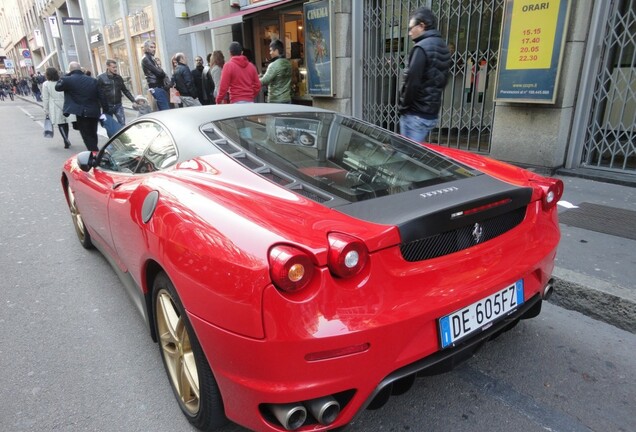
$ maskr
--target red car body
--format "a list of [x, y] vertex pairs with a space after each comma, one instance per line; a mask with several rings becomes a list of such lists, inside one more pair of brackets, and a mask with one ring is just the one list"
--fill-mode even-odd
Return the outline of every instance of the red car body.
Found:
[[[535, 316], [549, 287], [560, 235], [555, 202], [547, 202], [550, 190], [560, 197], [563, 184], [528, 171], [470, 153], [432, 145], [427, 148], [506, 184], [529, 191], [522, 222], [497, 237], [448, 254], [414, 262], [403, 259], [401, 230], [395, 225], [367, 221], [330, 207], [280, 185], [219, 150], [190, 157], [178, 144], [194, 138], [209, 142], [200, 126], [210, 120], [257, 114], [284, 109], [271, 105], [203, 113], [211, 108], [176, 110], [182, 116], [176, 120], [160, 113], [134, 122], [153, 121], [168, 132], [181, 158], [168, 168], [140, 174], [109, 172], [93, 165], [83, 170], [75, 157], [65, 163], [62, 180], [68, 199], [70, 192], [93, 243], [108, 257], [128, 287], [136, 304], [148, 321], [154, 338], [152, 300], [153, 280], [161, 270], [173, 284], [193, 330], [218, 387], [225, 417], [255, 431], [308, 430], [316, 431], [336, 428], [350, 422], [361, 409], [380, 404], [391, 392], [398, 393], [410, 385], [415, 374], [447, 370], [493, 336], [515, 324], [521, 317]], [[440, 319], [522, 281], [523, 305], [442, 349]], [[279, 289], [272, 281], [271, 250], [277, 244], [290, 245], [305, 252], [311, 261], [313, 276], [301, 290], [290, 292]], [[339, 277], [331, 270], [329, 233], [343, 233], [363, 242], [368, 254], [368, 263], [354, 276]], [[289, 410], [326, 397], [338, 403], [337, 413], [324, 424], [309, 414], [301, 425], [284, 425], [274, 412], [278, 409]], [[447, 193], [441, 185], [423, 200], [438, 200]], [[150, 217], [143, 211], [152, 191], [156, 200]], [[466, 208], [489, 212], [489, 205], [474, 201]]]

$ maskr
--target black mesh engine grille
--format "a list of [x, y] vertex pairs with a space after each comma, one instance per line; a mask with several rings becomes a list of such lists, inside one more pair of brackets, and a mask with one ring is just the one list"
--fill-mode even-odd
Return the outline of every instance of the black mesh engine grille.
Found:
[[419, 261], [433, 258], [457, 252], [492, 239], [510, 230], [520, 224], [523, 220], [525, 216], [526, 208], [523, 207], [507, 213], [478, 222], [482, 230], [481, 238], [476, 242], [476, 235], [472, 233], [476, 230], [475, 224], [462, 227], [455, 230], [445, 232], [402, 244], [400, 248], [404, 259], [411, 262]]

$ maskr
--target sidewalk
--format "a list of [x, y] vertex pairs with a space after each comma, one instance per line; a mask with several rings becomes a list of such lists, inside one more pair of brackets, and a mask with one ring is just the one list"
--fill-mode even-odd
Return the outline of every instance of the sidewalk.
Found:
[[[585, 178], [574, 172], [560, 170], [556, 177], [564, 181], [565, 188], [564, 195], [559, 203], [559, 214], [562, 237], [559, 246], [554, 270], [555, 290], [549, 301], [562, 307], [576, 311], [636, 334], [636, 181], [632, 184], [628, 182], [610, 183]], [[138, 113], [126, 106], [126, 118], [132, 120]], [[35, 104], [42, 105], [32, 98], [16, 96]], [[100, 126], [99, 134], [106, 138], [105, 130]]]
[[557, 175], [565, 184], [564, 196], [559, 203], [559, 217], [562, 236], [559, 246], [554, 274], [556, 282], [555, 292], [549, 301], [565, 308], [574, 310], [636, 334], [636, 187], [602, 182], [584, 178]]

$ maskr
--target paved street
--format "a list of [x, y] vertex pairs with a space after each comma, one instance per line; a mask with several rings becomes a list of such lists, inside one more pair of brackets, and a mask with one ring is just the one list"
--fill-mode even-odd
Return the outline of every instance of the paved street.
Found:
[[[157, 346], [151, 340], [143, 322], [112, 269], [97, 251], [85, 251], [77, 241], [60, 185], [60, 170], [65, 159], [84, 148], [78, 133], [71, 130], [72, 149], [65, 150], [58, 132], [52, 140], [41, 137], [43, 114], [39, 106], [16, 98], [16, 102], [0, 102], [0, 124], [2, 128], [0, 168], [0, 270], [2, 277], [0, 296], [0, 432], [71, 431], [193, 431], [180, 412], [165, 375]], [[633, 431], [636, 424], [636, 360], [636, 335], [570, 310], [546, 303], [540, 317], [520, 323], [515, 329], [486, 345], [478, 355], [451, 373], [419, 379], [409, 393], [391, 398], [386, 406], [376, 411], [365, 411], [346, 429], [354, 432], [441, 431]], [[575, 264], [588, 261], [575, 256], [588, 244], [584, 242], [577, 252], [576, 243], [583, 239], [600, 247], [607, 239], [568, 228], [564, 232], [575, 241], [559, 251], [567, 255], [558, 259], [564, 269], [584, 274]], [[615, 267], [588, 272], [599, 279], [605, 272], [614, 284], [630, 284], [619, 268], [635, 258], [617, 254], [612, 257]], [[220, 432], [246, 432], [231, 424]], [[635, 241], [621, 240], [629, 251]]]

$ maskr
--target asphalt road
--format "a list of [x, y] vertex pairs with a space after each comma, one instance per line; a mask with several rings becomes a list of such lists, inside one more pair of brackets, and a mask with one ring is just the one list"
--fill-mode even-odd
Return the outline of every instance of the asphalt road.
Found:
[[[42, 137], [42, 112], [37, 106], [21, 101], [0, 103], [1, 150], [0, 167], [0, 274], [0, 431], [192, 431], [176, 404], [163, 369], [157, 346], [151, 341], [143, 322], [111, 268], [98, 252], [85, 250], [78, 244], [60, 186], [60, 167], [67, 157], [84, 148], [76, 131], [71, 132], [72, 149], [66, 151], [59, 136], [51, 140]], [[476, 357], [448, 374], [418, 379], [409, 393], [391, 398], [381, 410], [363, 412], [346, 430], [359, 432], [410, 431], [633, 431], [636, 424], [636, 335], [546, 303], [540, 317], [520, 323], [515, 329], [486, 345]], [[220, 432], [245, 432], [241, 427], [230, 425]]]

